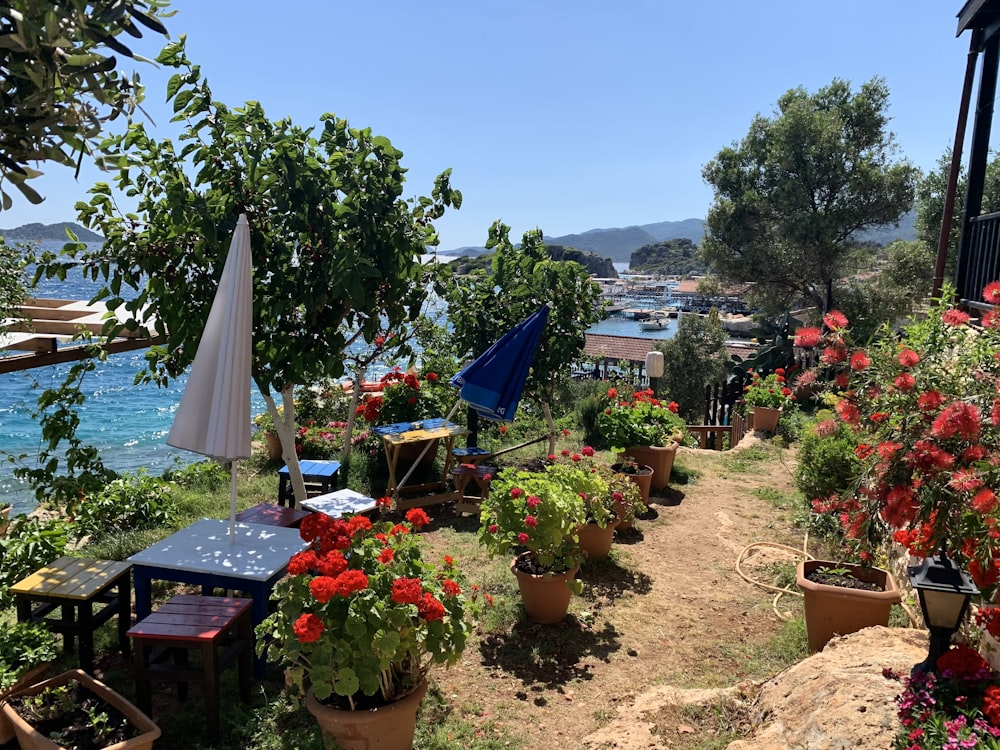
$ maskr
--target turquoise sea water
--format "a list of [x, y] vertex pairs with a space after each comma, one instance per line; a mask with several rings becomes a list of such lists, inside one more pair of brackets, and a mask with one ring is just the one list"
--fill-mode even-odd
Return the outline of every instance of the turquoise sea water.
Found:
[[[151, 385], [133, 385], [135, 374], [145, 368], [144, 349], [132, 352], [112, 355], [85, 378], [82, 388], [87, 400], [80, 410], [81, 425], [77, 434], [85, 443], [98, 447], [105, 464], [117, 471], [134, 471], [145, 466], [152, 474], [158, 474], [178, 460], [183, 463], [201, 460], [202, 456], [167, 446], [166, 439], [187, 378], [181, 377], [164, 389]], [[14, 478], [12, 465], [6, 456], [26, 456], [20, 461], [33, 466], [42, 444], [40, 426], [31, 415], [41, 391], [59, 386], [70, 365], [59, 365], [0, 375], [0, 453], [0, 497], [13, 504], [15, 513], [30, 511], [36, 505], [33, 493]], [[95, 285], [76, 274], [61, 282], [43, 282], [36, 296], [88, 300], [96, 290]], [[636, 321], [612, 318], [598, 324], [592, 329], [595, 333], [663, 339], [673, 336], [674, 326], [656, 332], [640, 332]], [[257, 414], [265, 410], [262, 396], [252, 387], [252, 413]], [[42, 243], [47, 249], [58, 250], [62, 243]]]

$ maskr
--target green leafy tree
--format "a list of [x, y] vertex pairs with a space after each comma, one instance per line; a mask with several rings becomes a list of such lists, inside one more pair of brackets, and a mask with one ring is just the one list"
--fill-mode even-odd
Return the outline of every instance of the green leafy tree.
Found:
[[126, 77], [117, 70], [117, 55], [143, 60], [119, 39], [122, 33], [141, 39], [143, 27], [164, 35], [168, 34], [158, 15], [167, 4], [164, 0], [17, 0], [0, 7], [0, 100], [0, 206], [7, 211], [13, 202], [3, 183], [13, 184], [31, 203], [41, 203], [42, 197], [26, 182], [42, 173], [27, 164], [48, 161], [79, 168], [84, 154], [90, 152], [98, 141], [106, 123], [122, 115], [130, 116], [144, 97], [138, 74]]
[[656, 344], [656, 350], [664, 353], [664, 373], [660, 380], [661, 397], [676, 401], [681, 415], [687, 423], [700, 424], [704, 413], [706, 386], [725, 382], [731, 368], [725, 348], [726, 335], [720, 323], [718, 311], [713, 308], [707, 316], [682, 315], [678, 324], [678, 329], [674, 337]]
[[888, 88], [883, 80], [876, 78], [863, 84], [855, 94], [847, 81], [837, 80], [813, 94], [796, 87], [780, 97], [774, 117], [756, 116], [742, 142], [721, 150], [703, 169], [703, 177], [713, 188], [716, 196], [707, 216], [703, 255], [724, 282], [755, 282], [757, 297], [775, 309], [799, 297], [823, 310], [832, 306], [834, 282], [851, 275], [859, 263], [856, 234], [865, 229], [894, 223], [912, 206], [917, 172], [905, 159], [895, 160], [895, 137], [887, 129]]
[[[431, 198], [402, 199], [404, 176], [400, 153], [387, 139], [330, 114], [322, 116], [318, 135], [287, 120], [271, 121], [257, 102], [233, 110], [214, 100], [208, 85], [184, 54], [184, 37], [161, 52], [158, 62], [180, 69], [167, 84], [177, 121], [187, 122], [178, 144], [150, 139], [141, 123], [107, 139], [101, 148], [122, 166], [115, 176], [116, 187], [136, 200], [136, 211], [122, 214], [107, 183], [96, 184], [89, 204], [78, 204], [79, 220], [107, 237], [99, 250], [77, 243], [66, 248], [87, 274], [105, 283], [99, 295], [111, 309], [122, 305], [133, 317], [126, 326], [147, 326], [166, 337], [164, 346], [150, 350], [148, 376], [161, 380], [178, 375], [193, 361], [239, 215], [248, 215], [254, 266], [253, 376], [278, 432], [298, 500], [305, 496], [294, 448], [293, 386], [341, 377], [345, 370], [344, 351], [357, 340], [368, 342], [419, 314], [427, 288], [421, 257], [427, 245], [438, 244], [433, 222], [450, 206], [460, 206], [461, 195], [450, 187], [450, 171], [437, 176]], [[63, 274], [67, 264], [45, 257], [46, 274]], [[283, 409], [279, 414], [273, 395], [280, 394]], [[105, 333], [117, 332], [113, 321]], [[128, 288], [137, 292], [126, 300]]]
[[517, 247], [509, 239], [510, 228], [498, 221], [491, 226], [486, 247], [495, 250], [490, 269], [473, 271], [467, 275], [453, 278], [444, 291], [448, 302], [448, 316], [456, 349], [477, 357], [515, 325], [547, 303], [551, 306], [546, 326], [525, 385], [525, 396], [541, 405], [549, 430], [550, 452], [555, 450], [555, 425], [551, 412], [558, 383], [568, 377], [571, 364], [578, 359], [584, 347], [586, 329], [599, 319], [599, 289], [589, 278], [585, 268], [574, 262], [556, 261], [549, 258], [544, 244], [542, 230], [527, 231]]

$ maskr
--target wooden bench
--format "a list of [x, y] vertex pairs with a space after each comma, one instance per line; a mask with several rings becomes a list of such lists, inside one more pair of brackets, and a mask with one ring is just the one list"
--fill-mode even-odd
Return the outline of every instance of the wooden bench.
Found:
[[[117, 615], [119, 646], [127, 659], [129, 652], [128, 628], [131, 623], [131, 565], [127, 563], [64, 556], [43, 567], [10, 587], [10, 592], [15, 598], [18, 622], [43, 622], [51, 631], [63, 634], [65, 652], [72, 652], [75, 638], [79, 643], [80, 668], [92, 675], [94, 667], [93, 632], [102, 624]], [[47, 617], [58, 607], [61, 611], [61, 618]], [[103, 608], [95, 613], [94, 603], [103, 604]]]
[[[464, 463], [454, 467], [451, 471], [451, 476], [458, 498], [456, 502], [456, 511], [473, 513], [478, 512], [481, 501], [488, 496], [490, 479], [498, 470], [496, 466], [479, 465]], [[473, 495], [465, 493], [471, 481], [479, 494]]]
[[462, 448], [455, 448], [450, 452], [456, 464], [466, 464], [479, 465], [492, 457], [492, 452], [486, 449], [476, 446]]
[[253, 506], [242, 511], [234, 516], [239, 522], [297, 528], [305, 517], [309, 515], [309, 511], [264, 502]]
[[[135, 651], [133, 669], [136, 686], [136, 702], [140, 709], [151, 716], [152, 706], [151, 680], [177, 682], [179, 699], [186, 700], [188, 682], [201, 680], [206, 710], [208, 739], [212, 742], [218, 740], [220, 700], [219, 676], [235, 660], [237, 664], [240, 696], [244, 703], [250, 700], [252, 634], [252, 599], [187, 595], [176, 595], [135, 625], [127, 634], [133, 639]], [[188, 666], [189, 650], [200, 654], [200, 664]]]

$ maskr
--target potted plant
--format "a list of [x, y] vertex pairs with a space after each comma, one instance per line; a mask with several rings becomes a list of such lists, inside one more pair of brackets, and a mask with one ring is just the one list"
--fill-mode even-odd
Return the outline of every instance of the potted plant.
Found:
[[561, 621], [567, 615], [572, 593], [579, 593], [582, 587], [575, 578], [582, 554], [579, 543], [578, 528], [585, 520], [584, 505], [579, 493], [582, 482], [571, 487], [562, 471], [554, 471], [555, 466], [548, 466], [542, 471], [528, 471], [517, 469], [505, 469], [492, 479], [490, 494], [482, 501], [479, 540], [491, 555], [516, 553], [510, 568], [518, 581], [519, 591], [528, 616], [537, 622], [548, 624]]
[[547, 470], [552, 478], [580, 497], [582, 504], [583, 520], [577, 528], [577, 535], [582, 553], [589, 558], [607, 557], [613, 542], [615, 529], [619, 523], [618, 508], [610, 483], [614, 476], [608, 467], [594, 459], [595, 451], [591, 446], [583, 446], [579, 453], [572, 453], [565, 462], [554, 462]]
[[58, 750], [62, 748], [104, 748], [108, 750], [148, 750], [160, 735], [160, 730], [152, 720], [118, 693], [81, 670], [75, 669], [37, 684], [25, 687], [10, 695], [0, 707], [13, 728], [20, 750]]
[[[426, 419], [440, 417], [446, 413], [449, 405], [447, 401], [451, 394], [441, 383], [439, 374], [432, 371], [426, 372], [422, 377], [415, 372], [404, 372], [398, 366], [380, 378], [381, 393], [367, 393], [355, 412], [371, 425], [383, 425], [405, 423], [418, 423]], [[412, 462], [422, 455], [421, 463], [432, 463], [436, 456], [437, 441], [433, 441], [429, 449], [425, 450], [425, 442], [416, 442], [400, 446], [399, 458]]]
[[[275, 428], [274, 423], [269, 411], [264, 411], [254, 417], [254, 424], [257, 429], [264, 437], [267, 454], [269, 460], [274, 461], [281, 458], [282, 450], [280, 440]], [[278, 406], [279, 416], [282, 412], [282, 407]]]
[[296, 699], [302, 695], [325, 733], [335, 738], [345, 750], [370, 747], [361, 735], [371, 730], [381, 737], [383, 750], [406, 750], [412, 746], [417, 708], [427, 688], [426, 677], [433, 664], [453, 665], [463, 652], [469, 632], [460, 572], [448, 557], [441, 568], [423, 560], [415, 530], [429, 522], [423, 509], [411, 509], [405, 523], [373, 522], [363, 516], [334, 519], [318, 512], [304, 519], [299, 531], [311, 548], [290, 558], [287, 577], [276, 587], [277, 610], [257, 628], [258, 651], [285, 666], [286, 681]]
[[647, 465], [653, 468], [652, 490], [660, 490], [667, 486], [677, 449], [683, 440], [685, 423], [678, 413], [678, 405], [674, 402], [666, 403], [656, 398], [651, 389], [634, 392], [631, 397], [621, 397], [616, 388], [609, 388], [606, 393], [604, 409], [597, 416], [597, 431], [613, 450], [634, 458], [641, 465]]
[[786, 405], [794, 399], [794, 393], [787, 385], [784, 368], [778, 368], [772, 373], [762, 377], [758, 371], [751, 372], [751, 381], [744, 387], [743, 400], [744, 406], [750, 409], [750, 415], [753, 421], [753, 429], [772, 433], [776, 431], [781, 412]]
[[[0, 634], [0, 700], [22, 688], [35, 682], [42, 676], [57, 655], [57, 651], [53, 636], [45, 624], [37, 623], [18, 622], [6, 626]], [[0, 745], [10, 741], [14, 735], [13, 727], [4, 715], [0, 712]]]
[[902, 600], [894, 579], [888, 571], [874, 567], [818, 560], [806, 560], [798, 563], [796, 580], [804, 598], [807, 639], [810, 652], [820, 651], [833, 636], [849, 634], [870, 626], [888, 625], [891, 607]]
[[631, 507], [625, 506], [620, 509], [619, 516], [625, 528], [629, 528], [635, 516], [643, 511], [649, 502], [653, 471], [652, 467], [645, 465], [641, 465], [631, 456], [623, 453], [618, 461], [609, 467], [616, 474], [624, 477], [638, 490], [638, 498], [643, 507]]
[[990, 600], [1000, 580], [1000, 503], [995, 488], [1000, 486], [1000, 469], [995, 458], [1000, 450], [1000, 404], [996, 384], [1000, 375], [1000, 363], [994, 354], [1000, 349], [1000, 283], [993, 282], [984, 289], [984, 299], [995, 307], [981, 314], [981, 326], [971, 327], [969, 314], [941, 303], [932, 307], [924, 318], [899, 331], [883, 329], [867, 348], [852, 345], [847, 319], [836, 311], [826, 314], [826, 334], [817, 328], [799, 330], [796, 344], [822, 348], [821, 361], [835, 393], [837, 418], [857, 435], [858, 474], [846, 491], [832, 497], [812, 499], [815, 511], [834, 514], [841, 522], [845, 535], [865, 561], [891, 540], [904, 545], [911, 554], [926, 558], [941, 550], [970, 573], [986, 600]]

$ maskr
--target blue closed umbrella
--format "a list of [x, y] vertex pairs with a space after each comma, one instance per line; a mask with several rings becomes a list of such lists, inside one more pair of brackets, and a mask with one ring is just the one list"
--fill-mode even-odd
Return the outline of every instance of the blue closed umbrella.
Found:
[[474, 408], [482, 418], [497, 421], [512, 421], [514, 416], [549, 313], [549, 308], [547, 304], [513, 328], [479, 357], [451, 379], [450, 383], [460, 389], [461, 398]]

